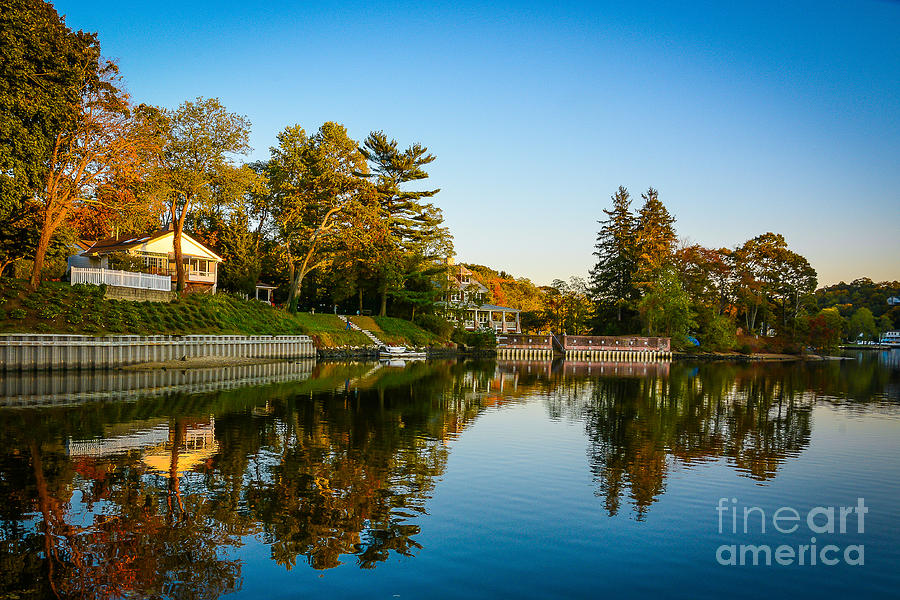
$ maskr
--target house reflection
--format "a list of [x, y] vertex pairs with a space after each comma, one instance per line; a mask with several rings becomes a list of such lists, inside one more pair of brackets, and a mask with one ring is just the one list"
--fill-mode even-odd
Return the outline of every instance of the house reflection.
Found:
[[810, 444], [812, 408], [818, 403], [855, 400], [850, 409], [885, 399], [898, 384], [897, 374], [846, 361], [813, 368], [786, 366], [520, 362], [514, 361], [435, 361], [394, 369], [359, 363], [318, 363], [311, 378], [275, 381], [269, 385], [195, 394], [170, 394], [130, 401], [0, 411], [0, 596], [90, 598], [99, 589], [108, 597], [218, 597], [241, 588], [243, 565], [224, 549], [238, 549], [249, 536], [268, 549], [272, 561], [284, 568], [330, 569], [345, 563], [366, 569], [424, 552], [421, 531], [430, 522], [423, 518], [446, 470], [453, 440], [473, 425], [484, 411], [527, 402], [542, 403], [550, 419], [572, 421], [582, 430], [599, 511], [618, 516], [629, 507], [639, 519], [647, 519], [674, 469], [719, 460], [739, 475], [764, 485], [780, 474], [784, 464]]

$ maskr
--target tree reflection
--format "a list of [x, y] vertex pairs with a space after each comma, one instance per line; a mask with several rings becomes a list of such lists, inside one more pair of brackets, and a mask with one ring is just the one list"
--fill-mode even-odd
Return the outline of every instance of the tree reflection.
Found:
[[[478, 414], [477, 400], [450, 392], [457, 367], [444, 364], [371, 374], [371, 366], [325, 367], [318, 379], [294, 384], [138, 402], [135, 406], [89, 406], [4, 412], [2, 418], [3, 450], [0, 454], [0, 490], [3, 494], [0, 593], [35, 598], [114, 598], [130, 596], [170, 598], [216, 598], [241, 587], [240, 563], [228, 555], [244, 536], [255, 535], [270, 546], [273, 561], [291, 569], [299, 559], [316, 569], [333, 568], [352, 556], [360, 568], [373, 568], [393, 555], [411, 556], [422, 547], [415, 540], [436, 478], [444, 472], [448, 453], [446, 443]], [[343, 383], [350, 378], [368, 378], [367, 389], [351, 389]]]
[[867, 364], [833, 363], [804, 367], [769, 365], [621, 365], [435, 362], [394, 369], [368, 364], [320, 364], [313, 379], [197, 395], [179, 395], [117, 403], [0, 412], [0, 598], [216, 598], [242, 587], [242, 573], [235, 551], [249, 535], [268, 546], [272, 561], [290, 570], [303, 563], [316, 570], [350, 563], [369, 570], [396, 556], [411, 557], [422, 551], [419, 533], [438, 479], [447, 468], [449, 442], [471, 425], [483, 410], [543, 397], [552, 419], [573, 419], [585, 425], [590, 466], [604, 510], [615, 516], [628, 504], [642, 520], [664, 492], [672, 468], [710, 461], [725, 461], [741, 475], [764, 483], [809, 443], [812, 405], [823, 400], [842, 406], [855, 394], [868, 404], [896, 401], [897, 375]]
[[550, 400], [551, 414], [583, 420], [588, 438], [590, 466], [606, 509], [610, 515], [618, 514], [622, 497], [629, 496], [638, 519], [644, 519], [651, 505], [664, 493], [666, 477], [675, 464], [685, 465], [712, 460], [725, 460], [741, 474], [762, 482], [774, 477], [780, 465], [807, 445], [811, 432], [810, 415], [816, 396], [809, 392], [805, 377], [791, 377], [796, 370], [767, 366], [706, 365], [698, 367], [675, 364], [668, 377], [600, 378], [570, 382], [562, 379]]

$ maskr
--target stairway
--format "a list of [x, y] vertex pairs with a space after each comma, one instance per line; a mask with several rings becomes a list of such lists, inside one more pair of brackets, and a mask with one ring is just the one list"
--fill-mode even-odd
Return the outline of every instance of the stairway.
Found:
[[376, 347], [388, 346], [369, 331], [360, 327], [350, 320], [349, 321], [349, 317], [341, 315], [337, 316], [346, 323], [350, 324], [351, 329], [359, 331], [371, 340]]
[[[555, 351], [560, 353], [566, 356], [566, 350], [564, 341], [561, 341], [557, 335], [551, 332], [552, 346]], [[565, 338], [565, 336], [562, 337]]]

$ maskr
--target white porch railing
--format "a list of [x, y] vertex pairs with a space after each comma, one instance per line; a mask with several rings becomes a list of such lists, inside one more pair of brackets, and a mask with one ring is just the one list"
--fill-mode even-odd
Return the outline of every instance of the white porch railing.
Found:
[[70, 279], [72, 285], [79, 284], [90, 284], [97, 285], [104, 284], [114, 286], [165, 291], [171, 291], [171, 278], [167, 276], [107, 269], [93, 268], [72, 267]]
[[214, 272], [190, 270], [186, 272], [188, 281], [202, 282], [215, 283], [216, 279], [216, 275]]

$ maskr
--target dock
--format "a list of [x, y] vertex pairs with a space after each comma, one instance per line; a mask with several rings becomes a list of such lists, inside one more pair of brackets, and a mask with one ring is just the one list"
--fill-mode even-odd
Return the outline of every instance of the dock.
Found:
[[613, 336], [556, 335], [552, 334], [503, 334], [497, 336], [497, 357], [504, 359], [547, 359], [561, 356], [567, 360], [629, 362], [649, 362], [661, 360], [672, 360], [671, 339], [663, 337]]

